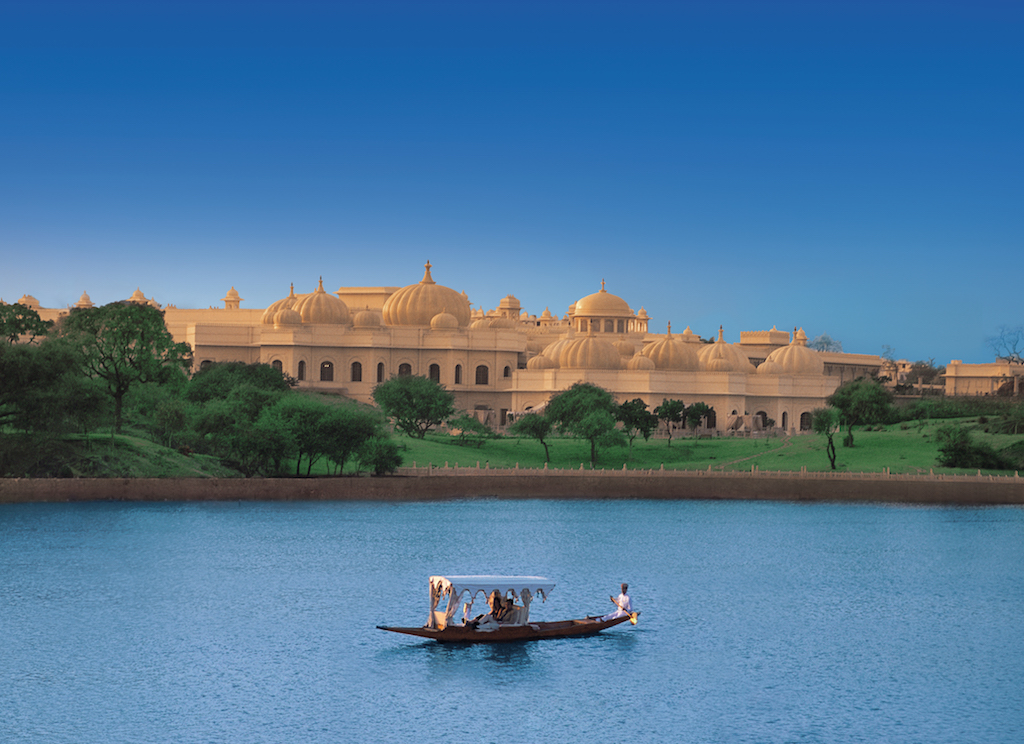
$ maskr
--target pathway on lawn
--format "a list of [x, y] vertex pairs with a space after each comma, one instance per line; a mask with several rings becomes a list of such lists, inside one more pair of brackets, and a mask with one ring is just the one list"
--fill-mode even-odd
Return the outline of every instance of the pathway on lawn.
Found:
[[755, 459], [776, 452], [778, 452], [792, 445], [792, 437], [787, 436], [780, 446], [757, 454], [746, 457], [723, 463], [717, 467], [724, 469], [728, 466]]

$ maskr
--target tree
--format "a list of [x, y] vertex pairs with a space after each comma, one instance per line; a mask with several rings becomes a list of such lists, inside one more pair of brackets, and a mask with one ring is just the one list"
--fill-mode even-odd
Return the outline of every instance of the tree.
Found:
[[373, 391], [373, 399], [386, 416], [394, 420], [396, 429], [410, 436], [422, 439], [429, 430], [445, 422], [454, 412], [454, 395], [439, 384], [427, 378], [402, 374], [376, 386]]
[[346, 461], [357, 454], [367, 441], [375, 437], [380, 438], [382, 434], [379, 413], [371, 409], [351, 404], [327, 406], [327, 415], [320, 425], [322, 437], [325, 441], [325, 453], [328, 459], [335, 464], [337, 474], [343, 473]]
[[808, 348], [818, 351], [827, 352], [843, 352], [842, 342], [834, 339], [826, 333], [822, 333], [807, 344]]
[[648, 410], [648, 406], [641, 398], [635, 398], [619, 405], [616, 414], [617, 419], [622, 422], [624, 431], [628, 439], [630, 456], [633, 442], [637, 434], [642, 435], [646, 442], [658, 424], [658, 417]]
[[684, 401], [676, 399], [663, 399], [663, 403], [653, 410], [658, 419], [666, 422], [668, 434], [668, 446], [671, 447], [672, 435], [673, 426], [680, 424], [683, 420], [686, 409]]
[[228, 399], [237, 388], [244, 386], [257, 390], [280, 393], [288, 392], [297, 382], [286, 377], [269, 365], [259, 363], [255, 364], [247, 364], [240, 362], [213, 363], [195, 373], [189, 382], [186, 394], [187, 400], [204, 403], [214, 399]]
[[113, 303], [97, 308], [74, 309], [62, 322], [61, 333], [80, 348], [83, 358], [84, 367], [90, 375], [104, 381], [114, 402], [114, 425], [117, 432], [121, 432], [124, 395], [136, 384], [147, 382], [168, 382], [176, 373], [179, 377], [192, 366], [191, 348], [186, 343], [176, 343], [164, 324], [162, 313], [151, 306], [128, 303]]
[[1013, 466], [1008, 460], [987, 444], [973, 442], [968, 429], [955, 425], [939, 427], [936, 433], [939, 446], [938, 464], [948, 467], [978, 469], [1009, 469]]
[[325, 435], [330, 432], [330, 427], [325, 425], [329, 415], [328, 407], [317, 399], [300, 393], [284, 396], [272, 407], [264, 411], [259, 420], [260, 425], [274, 429], [286, 431], [290, 436], [290, 441], [294, 443], [294, 451], [296, 455], [296, 475], [301, 475], [301, 464], [305, 457], [307, 464], [307, 475], [311, 474], [312, 467], [319, 459], [327, 454], [330, 448], [329, 438]]
[[73, 346], [58, 339], [50, 338], [39, 344], [0, 344], [0, 427], [9, 426], [25, 432], [59, 432], [69, 421], [86, 425], [97, 408], [94, 390], [81, 370], [81, 359]]
[[685, 414], [686, 421], [694, 435], [696, 435], [696, 431], [706, 417], [714, 413], [714, 409], [703, 402], [697, 402], [688, 407]]
[[839, 409], [847, 426], [847, 435], [844, 439], [844, 446], [853, 446], [853, 427], [857, 425], [868, 424], [885, 420], [890, 413], [892, 404], [892, 394], [877, 382], [866, 378], [858, 378], [842, 386], [826, 400], [829, 405]]
[[46, 335], [53, 325], [53, 321], [43, 321], [35, 310], [19, 303], [8, 304], [0, 302], [0, 340], [13, 344], [18, 343], [22, 337], [26, 337], [26, 341], [30, 342], [39, 337]]
[[459, 432], [453, 436], [459, 445], [463, 446], [472, 444], [480, 448], [486, 440], [494, 435], [493, 431], [475, 417], [463, 411], [459, 416], [448, 420], [449, 430]]
[[372, 471], [374, 475], [380, 476], [392, 473], [402, 464], [402, 458], [398, 444], [389, 437], [372, 437], [364, 443], [357, 456], [358, 461], [360, 465]]
[[566, 433], [589, 441], [591, 448], [591, 465], [595, 467], [598, 444], [613, 443], [616, 421], [614, 413], [617, 409], [614, 399], [609, 392], [593, 384], [580, 382], [553, 397], [546, 407], [545, 414], [553, 424]]
[[840, 414], [838, 410], [834, 408], [819, 408], [812, 411], [812, 428], [814, 432], [826, 436], [827, 440], [826, 453], [829, 458], [832, 470], [836, 470], [836, 451], [833, 438], [839, 428]]
[[1024, 325], [1016, 326], [1001, 326], [995, 336], [989, 337], [986, 341], [995, 354], [997, 359], [1014, 362], [1024, 363]]
[[537, 439], [545, 449], [545, 462], [550, 462], [549, 448], [546, 439], [552, 432], [552, 422], [544, 415], [533, 413], [528, 413], [518, 418], [509, 428], [508, 432], [515, 436], [523, 436]]

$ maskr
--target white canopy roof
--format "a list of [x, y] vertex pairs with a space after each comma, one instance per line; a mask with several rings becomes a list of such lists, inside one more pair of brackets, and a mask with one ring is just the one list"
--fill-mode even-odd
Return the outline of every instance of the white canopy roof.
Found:
[[464, 591], [468, 591], [472, 597], [479, 592], [489, 595], [492, 591], [497, 590], [504, 594], [510, 590], [520, 596], [525, 588], [532, 594], [540, 593], [545, 599], [556, 583], [544, 577], [531, 576], [471, 575], [473, 576], [430, 576], [431, 593], [442, 594], [452, 590], [455, 596], [460, 596]]

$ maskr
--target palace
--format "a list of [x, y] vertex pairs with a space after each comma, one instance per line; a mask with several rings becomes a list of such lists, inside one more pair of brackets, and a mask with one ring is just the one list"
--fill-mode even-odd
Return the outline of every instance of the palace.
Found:
[[[371, 403], [373, 387], [395, 375], [423, 375], [454, 391], [457, 407], [499, 429], [524, 412], [541, 410], [552, 396], [578, 382], [590, 382], [611, 392], [619, 402], [640, 397], [653, 408], [667, 398], [706, 403], [716, 411], [704, 424], [713, 432], [756, 431], [772, 425], [790, 433], [809, 429], [811, 415], [842, 382], [878, 372], [883, 361], [879, 356], [813, 351], [802, 329], [741, 332], [739, 344], [727, 342], [721, 327], [715, 339], [704, 340], [687, 328], [681, 333], [650, 334], [645, 308], [635, 312], [625, 300], [607, 291], [603, 281], [599, 290], [572, 303], [560, 318], [549, 311], [529, 315], [511, 293], [492, 310], [472, 309], [467, 294], [434, 282], [428, 261], [421, 281], [402, 287], [342, 287], [330, 294], [321, 281], [311, 293], [296, 293], [294, 289], [265, 309], [243, 309], [240, 295], [233, 287], [222, 300], [223, 308], [180, 309], [170, 304], [163, 308], [165, 323], [176, 340], [190, 344], [198, 367], [221, 361], [264, 362], [297, 379], [300, 387]], [[35, 299], [27, 295], [19, 301], [35, 308], [44, 319], [55, 319], [64, 311], [43, 309]], [[138, 290], [127, 300], [158, 305]], [[86, 293], [75, 306], [93, 306]]]

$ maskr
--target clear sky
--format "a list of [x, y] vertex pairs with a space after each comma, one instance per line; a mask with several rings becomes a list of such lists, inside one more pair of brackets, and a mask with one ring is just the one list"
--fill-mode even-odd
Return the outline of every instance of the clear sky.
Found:
[[510, 292], [532, 313], [557, 313], [601, 286], [649, 312], [652, 331], [685, 329], [738, 342], [740, 330], [803, 327], [810, 338], [827, 332], [849, 351], [878, 354], [889, 345], [899, 358], [986, 362], [994, 356], [984, 341], [1001, 326], [1024, 324], [1024, 3], [1004, 1], [627, 2], [523, 0], [323, 2], [293, 1], [57, 2], [0, 3], [0, 297], [10, 302], [29, 292], [49, 308], [73, 304], [84, 290], [98, 304], [126, 298], [139, 286], [148, 297], [182, 307], [215, 307], [233, 284], [250, 307], [263, 307], [289, 292], [344, 286], [400, 286], [418, 282], [429, 259], [437, 282], [467, 292], [474, 307], [492, 308]]

